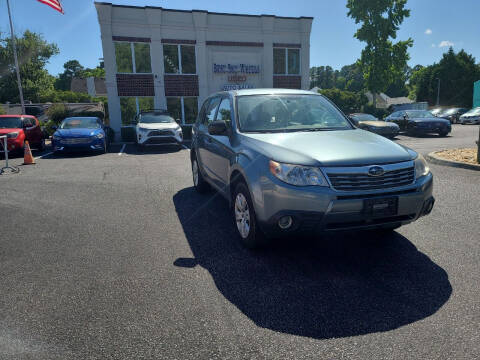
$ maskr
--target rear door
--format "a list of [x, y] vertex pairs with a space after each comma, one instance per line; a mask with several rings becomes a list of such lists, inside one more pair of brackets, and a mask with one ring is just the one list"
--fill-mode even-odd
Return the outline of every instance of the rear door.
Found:
[[37, 145], [40, 143], [41, 139], [41, 130], [37, 120], [35, 118], [25, 117], [27, 118], [23, 118], [22, 122], [26, 140], [31, 144], [29, 145]]

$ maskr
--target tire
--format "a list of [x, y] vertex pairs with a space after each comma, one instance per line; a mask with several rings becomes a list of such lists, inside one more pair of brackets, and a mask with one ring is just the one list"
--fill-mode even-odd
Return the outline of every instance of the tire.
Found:
[[448, 135], [448, 132], [442, 131], [443, 132], [439, 132], [439, 136], [442, 137], [444, 137]]
[[104, 141], [104, 145], [102, 150], [102, 154], [106, 154], [107, 152], [107, 143], [108, 142]]
[[245, 183], [239, 182], [236, 186], [233, 195], [233, 199], [232, 214], [237, 231], [239, 240], [243, 246], [249, 249], [255, 249], [264, 246], [266, 243], [266, 239], [258, 225], [255, 212], [249, 191]]
[[210, 187], [208, 183], [205, 180], [201, 172], [196, 158], [192, 158], [192, 174], [194, 186], [197, 192], [200, 193], [204, 193], [208, 191]]
[[136, 145], [138, 151], [144, 152], [144, 146], [141, 144], [137, 142]]
[[40, 151], [44, 151], [46, 147], [45, 145], [45, 141], [43, 138], [42, 140], [37, 146], [37, 150]]

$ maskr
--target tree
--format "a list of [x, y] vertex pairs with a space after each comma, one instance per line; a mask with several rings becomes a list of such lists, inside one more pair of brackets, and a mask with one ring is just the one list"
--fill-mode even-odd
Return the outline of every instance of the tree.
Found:
[[343, 91], [338, 89], [324, 89], [319, 91], [320, 93], [328, 98], [335, 104], [345, 113], [347, 114], [361, 111], [362, 107], [368, 103], [367, 97], [362, 93], [356, 93], [347, 91]]
[[71, 88], [71, 82], [73, 77], [79, 77], [83, 74], [84, 68], [79, 62], [78, 60], [70, 60], [63, 64], [64, 69], [64, 73], [60, 74], [55, 82], [55, 88], [58, 90], [64, 90], [69, 91]]
[[451, 47], [443, 56], [439, 63], [435, 63], [429, 66], [418, 68], [412, 75], [409, 85], [412, 92], [416, 95], [417, 101], [426, 101], [432, 104], [436, 104], [438, 85], [438, 78], [441, 82], [440, 95], [440, 105], [446, 105], [472, 107], [473, 82], [480, 79], [480, 66], [476, 64], [474, 57], [462, 50], [456, 54]]
[[[53, 84], [54, 80], [53, 76], [49, 75], [45, 67], [48, 60], [59, 52], [58, 48], [54, 43], [49, 43], [43, 39], [42, 35], [31, 32], [27, 30], [22, 36], [16, 38], [16, 43], [19, 62], [20, 73], [24, 95], [24, 99], [36, 102], [40, 93], [53, 88]], [[6, 37], [0, 34], [0, 102], [19, 102], [18, 86], [16, 77], [13, 53], [13, 49], [10, 37]]]
[[407, 64], [409, 57], [407, 50], [413, 45], [413, 40], [411, 39], [394, 43], [389, 39], [396, 39], [396, 34], [405, 17], [410, 16], [410, 11], [405, 8], [407, 0], [348, 0], [347, 5], [348, 10], [348, 15], [354, 19], [356, 24], [362, 24], [354, 36], [359, 40], [366, 43], [365, 47], [362, 51], [359, 63], [363, 71], [366, 85], [366, 88], [375, 94], [386, 91], [390, 84], [394, 83], [400, 76]]

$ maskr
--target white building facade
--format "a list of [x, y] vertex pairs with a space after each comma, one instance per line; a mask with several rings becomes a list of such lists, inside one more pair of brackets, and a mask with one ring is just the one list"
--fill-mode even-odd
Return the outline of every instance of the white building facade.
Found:
[[109, 3], [95, 2], [100, 25], [106, 76], [110, 122], [110, 126], [119, 134], [122, 125], [128, 125], [138, 111], [150, 109], [167, 109], [174, 118], [179, 119], [184, 125], [193, 124], [202, 103], [210, 94], [218, 91], [245, 88], [284, 88], [309, 89], [310, 34], [313, 18], [309, 17], [290, 18], [267, 15], [246, 15], [215, 13], [199, 10], [190, 11], [166, 9], [158, 7], [143, 7], [116, 5]]

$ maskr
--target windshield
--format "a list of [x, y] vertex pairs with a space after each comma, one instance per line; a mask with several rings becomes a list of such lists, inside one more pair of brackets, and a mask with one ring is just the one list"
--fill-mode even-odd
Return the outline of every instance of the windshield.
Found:
[[352, 129], [352, 127], [342, 114], [326, 99], [320, 96], [314, 95], [255, 95], [253, 96], [239, 96], [237, 102], [239, 127], [242, 132], [284, 132], [307, 131]]
[[427, 111], [406, 111], [408, 117], [413, 118], [429, 118], [433, 117], [433, 114], [431, 112]]
[[431, 110], [431, 113], [436, 115], [437, 114], [441, 113], [443, 110], [444, 109], [439, 108]]
[[163, 114], [164, 115], [156, 114], [141, 114], [139, 117], [139, 123], [172, 123], [176, 121], [171, 117], [171, 116]]
[[449, 109], [441, 113], [441, 115], [451, 115], [456, 113], [459, 109], [453, 108], [454, 109]]
[[21, 118], [17, 117], [0, 117], [0, 128], [22, 128], [22, 123]]
[[468, 112], [464, 114], [465, 116], [480, 115], [480, 107], [479, 107], [472, 109], [468, 111]]
[[74, 129], [78, 128], [97, 129], [101, 127], [97, 119], [93, 118], [73, 118], [69, 119], [65, 119], [60, 126], [60, 129]]
[[368, 114], [352, 114], [351, 117], [356, 120], [359, 121], [378, 121], [378, 119], [372, 115]]

